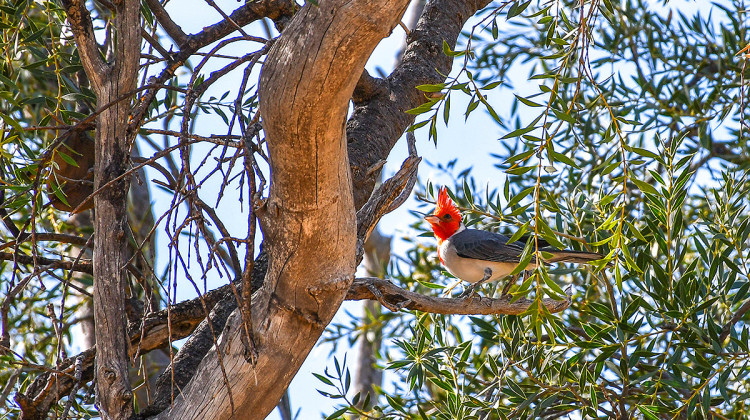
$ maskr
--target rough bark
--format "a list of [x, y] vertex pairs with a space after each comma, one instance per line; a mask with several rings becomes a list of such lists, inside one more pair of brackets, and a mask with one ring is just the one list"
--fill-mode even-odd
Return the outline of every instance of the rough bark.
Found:
[[219, 360], [214, 349], [205, 358], [196, 375], [169, 411], [158, 418], [228, 418], [237, 413], [261, 420], [273, 409], [306, 356], [340, 305], [353, 278], [355, 268], [356, 224], [344, 125], [349, 100], [367, 59], [378, 42], [390, 33], [404, 12], [409, 1], [338, 0], [323, 2], [318, 7], [308, 4], [294, 17], [269, 54], [261, 76], [260, 103], [269, 150], [272, 178], [269, 197], [261, 217], [265, 240], [269, 248], [269, 267], [263, 287], [255, 294], [252, 305], [258, 356], [254, 366], [245, 361], [237, 311], [230, 318], [219, 345], [229, 385], [217, 373]]
[[[94, 223], [95, 234], [93, 267], [94, 275], [94, 305], [95, 335], [98, 346], [95, 372], [98, 403], [104, 418], [123, 419], [129, 418], [133, 415], [132, 392], [128, 377], [128, 343], [125, 314], [127, 243], [127, 194], [129, 181], [124, 178], [94, 197], [95, 218]], [[80, 53], [82, 64], [97, 96], [98, 108], [106, 107], [97, 117], [95, 145], [94, 189], [125, 173], [129, 151], [129, 135], [127, 125], [130, 109], [129, 92], [133, 92], [136, 86], [140, 46], [140, 2], [133, 0], [121, 0], [113, 2], [115, 13], [114, 26], [117, 36], [115, 62], [106, 63], [100, 53], [94, 37], [90, 16], [83, 1], [77, 0], [64, 0], [64, 4]]]
[[[505, 295], [498, 298], [489, 298], [476, 295], [465, 298], [439, 298], [405, 290], [386, 280], [373, 277], [355, 279], [347, 293], [346, 300], [353, 300], [374, 299], [392, 311], [399, 311], [403, 309], [440, 314], [467, 315], [496, 315], [500, 314], [517, 315], [524, 313], [536, 301], [523, 298], [513, 301], [513, 295]], [[544, 298], [540, 301], [550, 313], [558, 313], [568, 308], [571, 302], [570, 288], [566, 292], [567, 296], [565, 300], [556, 300], [549, 298]]]

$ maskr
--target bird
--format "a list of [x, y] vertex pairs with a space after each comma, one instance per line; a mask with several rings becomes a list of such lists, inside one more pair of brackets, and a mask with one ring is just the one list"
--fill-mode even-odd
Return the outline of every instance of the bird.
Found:
[[[448, 195], [446, 187], [442, 187], [439, 192], [434, 212], [424, 217], [431, 226], [438, 243], [438, 254], [440, 261], [447, 271], [456, 277], [472, 284], [458, 297], [469, 297], [481, 284], [500, 280], [510, 275], [517, 267], [526, 244], [526, 240], [511, 242], [509, 237], [495, 232], [465, 228], [460, 211]], [[603, 255], [598, 253], [572, 250], [559, 250], [550, 246], [546, 241], [538, 238], [539, 251], [552, 255], [542, 259], [544, 263], [567, 262], [572, 263], [587, 263], [591, 261], [602, 259]], [[526, 269], [531, 270], [538, 267], [534, 256]], [[511, 283], [503, 292], [505, 294]]]

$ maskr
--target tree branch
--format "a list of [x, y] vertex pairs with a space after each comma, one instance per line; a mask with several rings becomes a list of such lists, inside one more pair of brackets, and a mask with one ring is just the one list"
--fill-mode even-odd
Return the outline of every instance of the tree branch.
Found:
[[17, 253], [0, 252], [0, 260], [11, 261], [15, 261], [21, 264], [34, 264], [46, 266], [50, 269], [59, 269], [72, 270], [82, 272], [89, 274], [93, 274], [92, 262], [76, 262], [59, 259], [55, 259], [38, 256], [34, 260], [34, 257]]
[[750, 309], [750, 298], [742, 305], [730, 320], [723, 326], [722, 331], [720, 335], [720, 341], [723, 342], [730, 333], [733, 326], [742, 319], [742, 318]]
[[373, 191], [370, 198], [357, 213], [357, 224], [358, 248], [357, 257], [359, 261], [364, 251], [359, 249], [382, 217], [402, 204], [408, 197], [417, 179], [418, 167], [421, 160], [416, 151], [416, 139], [411, 131], [407, 136], [409, 152], [410, 154], [396, 173]]
[[152, 101], [161, 88], [159, 85], [164, 85], [187, 60], [200, 49], [220, 39], [236, 30], [236, 25], [243, 26], [260, 19], [267, 17], [278, 23], [284, 22], [297, 12], [297, 4], [292, 0], [259, 0], [257, 1], [249, 1], [236, 9], [230, 14], [231, 22], [224, 19], [207, 27], [195, 34], [187, 35], [185, 40], [179, 44], [180, 50], [167, 59], [164, 69], [155, 79], [157, 86], [151, 89], [143, 96], [141, 101], [132, 113], [133, 117], [130, 123], [130, 131], [134, 130], [140, 126]]
[[174, 41], [178, 48], [182, 49], [187, 40], [187, 36], [183, 31], [181, 27], [174, 22], [164, 8], [159, 0], [146, 0], [146, 2], [159, 23], [170, 38]]
[[109, 69], [102, 56], [95, 38], [93, 26], [90, 14], [85, 5], [85, 1], [79, 0], [63, 0], [62, 2], [65, 9], [72, 33], [73, 32], [81, 59], [81, 62], [85, 69], [87, 74], [95, 87], [101, 85]]
[[[469, 315], [486, 315], [501, 314], [516, 315], [524, 313], [535, 301], [523, 298], [511, 303], [512, 296], [507, 295], [497, 299], [482, 297], [474, 297], [465, 299], [432, 297], [409, 291], [401, 288], [389, 281], [374, 277], [356, 278], [346, 296], [346, 300], [361, 300], [366, 299], [377, 300], [384, 306], [394, 312], [404, 309], [440, 314]], [[571, 303], [570, 293], [568, 290], [568, 299], [560, 301], [547, 298], [542, 299], [542, 303], [550, 313], [560, 312], [568, 308]]]
[[[360, 209], [368, 199], [380, 172], [368, 170], [376, 163], [386, 158], [403, 132], [414, 120], [414, 116], [403, 112], [421, 105], [427, 101], [423, 93], [414, 88], [418, 85], [440, 83], [451, 70], [453, 59], [443, 54], [442, 45], [444, 39], [451, 48], [455, 47], [457, 38], [466, 21], [480, 9], [488, 4], [490, 0], [433, 0], [427, 4], [416, 27], [407, 38], [407, 45], [402, 61], [385, 81], [363, 81], [363, 84], [376, 84], [388, 86], [387, 92], [379, 90], [368, 100], [355, 104], [353, 112], [347, 123], [348, 148], [354, 188], [355, 208]], [[360, 100], [368, 95], [360, 95]]]

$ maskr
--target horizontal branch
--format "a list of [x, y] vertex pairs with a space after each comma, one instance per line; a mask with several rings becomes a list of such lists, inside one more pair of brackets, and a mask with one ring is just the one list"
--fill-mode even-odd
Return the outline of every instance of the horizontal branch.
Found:
[[[497, 314], [516, 315], [523, 314], [535, 301], [523, 298], [513, 302], [510, 294], [497, 299], [476, 296], [464, 299], [450, 298], [440, 298], [424, 295], [403, 289], [388, 280], [372, 277], [356, 278], [347, 293], [346, 300], [377, 300], [384, 306], [392, 311], [406, 309], [439, 314], [468, 315], [492, 315]], [[560, 301], [547, 298], [542, 299], [542, 303], [550, 313], [558, 313], [568, 308], [571, 303], [571, 297], [569, 293], [567, 299]]]
[[35, 264], [49, 266], [50, 269], [57, 268], [82, 272], [90, 274], [93, 274], [93, 268], [91, 262], [77, 262], [48, 258], [39, 256], [35, 257], [18, 253], [0, 252], [0, 260], [9, 261], [15, 261], [21, 264]]
[[24, 235], [20, 240], [12, 240], [8, 242], [0, 244], [0, 250], [16, 246], [19, 243], [26, 242], [34, 240], [39, 241], [46, 241], [63, 243], [85, 247], [88, 244], [89, 238], [76, 235], [58, 233], [38, 232], [33, 234], [29, 233]]

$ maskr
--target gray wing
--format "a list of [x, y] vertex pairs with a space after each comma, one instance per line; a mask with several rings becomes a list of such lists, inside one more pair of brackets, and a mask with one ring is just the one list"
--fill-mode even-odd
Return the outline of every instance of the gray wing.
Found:
[[[460, 257], [477, 259], [489, 261], [514, 263], [520, 261], [520, 257], [526, 245], [525, 241], [520, 241], [508, 243], [509, 237], [501, 234], [486, 231], [471, 229], [467, 229], [454, 235], [451, 240], [456, 249], [457, 253]], [[544, 247], [539, 250], [553, 254], [551, 258], [542, 260], [547, 263], [563, 262], [578, 263], [585, 263], [603, 258], [602, 254], [582, 251], [568, 250], [560, 250], [549, 247]], [[548, 245], [540, 240], [540, 245]], [[532, 262], [536, 261], [532, 257]]]
[[486, 231], [471, 229], [466, 229], [451, 237], [451, 242], [455, 247], [458, 256], [465, 258], [470, 258], [498, 262], [518, 263], [526, 244], [519, 242], [508, 243], [509, 237], [496, 233]]

